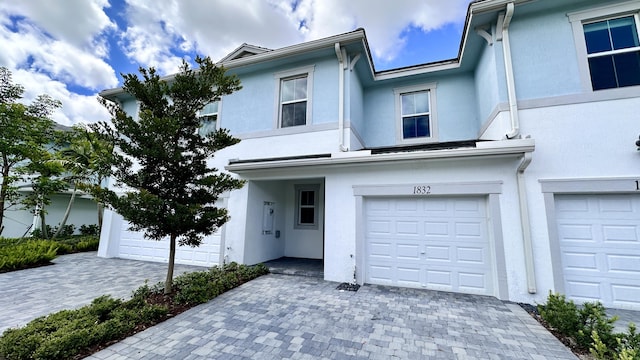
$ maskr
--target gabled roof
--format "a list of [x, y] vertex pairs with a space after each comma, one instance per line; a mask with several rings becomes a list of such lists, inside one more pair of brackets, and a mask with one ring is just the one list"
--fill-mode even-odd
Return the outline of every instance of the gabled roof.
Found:
[[219, 63], [227, 62], [233, 60], [259, 54], [273, 50], [266, 48], [244, 43], [243, 44], [230, 53], [226, 56], [219, 60]]

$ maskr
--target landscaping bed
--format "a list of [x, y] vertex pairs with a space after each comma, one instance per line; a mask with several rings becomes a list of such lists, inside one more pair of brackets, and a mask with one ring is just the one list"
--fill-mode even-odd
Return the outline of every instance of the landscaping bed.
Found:
[[545, 304], [535, 306], [528, 304], [518, 304], [581, 359], [612, 360], [640, 360], [640, 334], [636, 333], [636, 325], [630, 322], [626, 333], [614, 333], [614, 324], [617, 320], [616, 316], [608, 317], [602, 304], [598, 302], [588, 302], [579, 306], [566, 299], [564, 295], [550, 293]]
[[79, 359], [85, 357], [134, 334], [183, 312], [197, 305], [208, 301], [229, 290], [255, 278], [268, 273], [268, 269], [263, 265], [249, 266], [233, 263], [220, 267], [214, 267], [209, 270], [182, 274], [174, 279], [173, 293], [165, 296], [163, 287], [161, 283], [154, 286], [144, 285], [134, 291], [131, 299], [127, 301], [104, 296], [95, 299], [91, 304], [75, 310], [65, 310], [35, 319], [22, 328], [6, 330], [0, 337], [0, 359]]
[[46, 240], [30, 238], [28, 239], [0, 238], [0, 273], [8, 272], [47, 265], [49, 265], [53, 259], [60, 255], [79, 252], [94, 251], [98, 249], [99, 241], [98, 236], [73, 236], [67, 238], [52, 240]]

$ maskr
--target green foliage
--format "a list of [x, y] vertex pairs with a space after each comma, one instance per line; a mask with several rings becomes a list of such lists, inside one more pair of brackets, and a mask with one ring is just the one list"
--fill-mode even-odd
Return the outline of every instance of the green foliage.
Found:
[[[0, 338], [0, 359], [65, 359], [74, 358], [81, 354], [85, 354], [90, 347], [111, 343], [134, 333], [136, 328], [144, 328], [166, 319], [168, 311], [166, 307], [152, 304], [150, 300], [164, 291], [161, 286], [150, 287], [146, 283], [134, 292], [130, 300], [124, 301], [106, 296], [96, 298], [90, 305], [74, 310], [64, 310], [32, 321], [22, 328], [6, 330]], [[269, 272], [264, 265], [249, 266], [232, 263], [223, 267], [215, 267], [208, 271], [184, 274], [176, 278], [176, 294], [170, 301], [193, 305], [208, 301], [221, 293]]]
[[580, 307], [576, 306], [571, 300], [567, 301], [564, 295], [550, 292], [545, 305], [538, 305], [538, 309], [542, 318], [548, 325], [564, 335], [572, 338], [578, 348], [589, 351], [595, 359], [632, 360], [640, 360], [640, 335], [636, 333], [636, 325], [630, 322], [627, 333], [614, 333], [614, 323], [618, 320], [618, 316], [607, 317], [604, 306], [599, 302], [585, 303]]
[[0, 272], [7, 272], [47, 264], [57, 256], [58, 243], [42, 240], [31, 240], [13, 245], [7, 245], [7, 241], [2, 241], [6, 244], [0, 248]]
[[[0, 232], [3, 224], [5, 210], [17, 205], [20, 200], [17, 190], [16, 183], [20, 178], [17, 173], [22, 164], [27, 164], [19, 173], [24, 174], [31, 174], [32, 169], [27, 168], [32, 162], [41, 160], [48, 155], [46, 145], [52, 142], [54, 137], [53, 122], [47, 117], [62, 104], [46, 95], [39, 95], [29, 106], [18, 102], [22, 97], [24, 90], [23, 86], [13, 83], [11, 72], [5, 67], [0, 67], [0, 130], [0, 182]], [[39, 185], [42, 189], [45, 184]]]
[[557, 330], [561, 333], [571, 337], [575, 338], [580, 327], [579, 325], [578, 312], [577, 306], [571, 301], [567, 301], [564, 295], [560, 294], [556, 294], [549, 292], [546, 305], [538, 305], [538, 310], [542, 318], [546, 321], [548, 325]]
[[101, 98], [102, 103], [112, 114], [111, 123], [101, 123], [94, 126], [95, 132], [108, 143], [114, 144], [116, 151], [112, 154], [113, 180], [131, 190], [121, 195], [111, 190], [94, 186], [91, 191], [95, 198], [113, 208], [129, 222], [132, 230], [144, 231], [146, 238], [158, 240], [168, 237], [170, 242], [169, 265], [165, 290], [170, 293], [176, 240], [182, 245], [199, 246], [204, 237], [213, 233], [228, 220], [227, 210], [214, 205], [221, 193], [242, 187], [244, 182], [207, 165], [217, 151], [240, 142], [225, 130], [221, 129], [206, 136], [199, 135], [198, 130], [202, 123], [196, 113], [207, 104], [241, 88], [238, 77], [226, 75], [224, 67], [218, 67], [208, 58], [197, 57], [198, 71], [192, 70], [185, 61], [180, 72], [169, 81], [162, 80], [153, 67], [149, 69], [139, 68], [142, 79], [134, 74], [123, 75], [124, 81], [123, 90], [140, 102], [139, 114], [127, 114], [120, 105], [106, 98]]
[[81, 235], [85, 235], [86, 236], [90, 235], [97, 236], [99, 235], [99, 226], [95, 224], [90, 224], [92, 225], [81, 225], [79, 229]]
[[55, 241], [38, 239], [22, 239], [0, 238], [0, 272], [7, 272], [49, 264], [56, 256], [76, 252], [93, 251], [97, 250], [99, 243], [99, 239], [93, 236], [63, 238]]
[[124, 301], [103, 296], [94, 300], [90, 305], [74, 310], [65, 310], [43, 317], [34, 320], [23, 328], [6, 330], [0, 339], [0, 358], [13, 359], [66, 359], [71, 358], [84, 351], [90, 346], [120, 339], [133, 331], [136, 325], [152, 325], [166, 316], [166, 308], [137, 301]]
[[252, 279], [268, 273], [268, 269], [262, 264], [253, 266], [239, 265], [234, 262], [221, 267], [214, 267], [205, 272], [197, 272], [187, 273], [177, 277], [174, 282], [176, 290], [175, 299], [177, 303], [188, 304], [198, 304], [206, 302], [229, 290], [238, 286]]

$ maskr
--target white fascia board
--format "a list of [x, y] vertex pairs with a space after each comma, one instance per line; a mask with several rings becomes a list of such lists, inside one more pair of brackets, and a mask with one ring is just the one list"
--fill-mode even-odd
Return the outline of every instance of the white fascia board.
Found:
[[535, 143], [533, 139], [517, 139], [515, 140], [509, 140], [485, 142], [477, 142], [475, 148], [465, 148], [389, 153], [371, 155], [371, 151], [363, 151], [364, 154], [349, 156], [338, 155], [327, 158], [305, 159], [280, 160], [234, 164], [226, 165], [225, 169], [230, 172], [239, 173], [254, 170], [261, 170], [279, 168], [293, 168], [313, 166], [329, 166], [370, 163], [427, 160], [471, 158], [485, 156], [494, 156], [515, 155], [533, 152], [535, 148]]
[[227, 69], [231, 69], [266, 61], [274, 60], [282, 58], [306, 53], [312, 51], [329, 47], [333, 48], [336, 43], [346, 43], [358, 41], [364, 38], [364, 32], [361, 28], [351, 32], [330, 37], [307, 42], [290, 46], [242, 58], [231, 60], [227, 62], [218, 63]]

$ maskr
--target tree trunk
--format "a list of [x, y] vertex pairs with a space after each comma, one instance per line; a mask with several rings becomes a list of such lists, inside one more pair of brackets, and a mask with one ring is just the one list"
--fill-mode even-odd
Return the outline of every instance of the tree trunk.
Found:
[[100, 236], [102, 227], [103, 220], [104, 208], [103, 204], [99, 202], [97, 202], [97, 206], [98, 224], [98, 234], [96, 235]]
[[41, 232], [44, 240], [49, 238], [45, 221], [45, 215], [44, 204], [41, 204], [41, 206], [39, 210], [39, 214], [41, 222]]
[[170, 239], [170, 246], [169, 259], [167, 275], [165, 283], [164, 294], [172, 294], [173, 273], [174, 269], [174, 265], [176, 246], [176, 234], [171, 234]]
[[74, 181], [74, 186], [73, 191], [71, 195], [70, 200], [66, 209], [65, 213], [61, 222], [57, 230], [53, 236], [51, 237], [53, 238], [57, 238], [62, 231], [70, 214], [71, 209], [75, 199], [77, 187], [77, 185]]
[[2, 181], [0, 185], [0, 236], [4, 228], [3, 224], [5, 207], [6, 200], [7, 194], [7, 190], [9, 183], [8, 184], [9, 169], [10, 169], [7, 157], [3, 153], [3, 161]]

